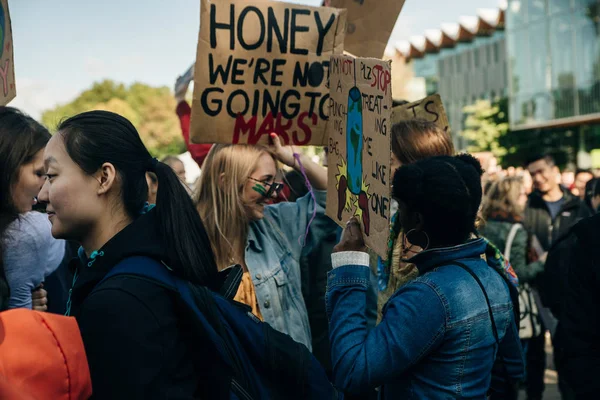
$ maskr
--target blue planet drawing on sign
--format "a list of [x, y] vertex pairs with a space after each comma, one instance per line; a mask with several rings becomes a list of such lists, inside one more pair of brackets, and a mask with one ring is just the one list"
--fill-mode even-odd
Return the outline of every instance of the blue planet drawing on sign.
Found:
[[5, 28], [5, 12], [1, 0], [0, 2], [0, 53], [0, 58], [2, 57], [4, 49]]

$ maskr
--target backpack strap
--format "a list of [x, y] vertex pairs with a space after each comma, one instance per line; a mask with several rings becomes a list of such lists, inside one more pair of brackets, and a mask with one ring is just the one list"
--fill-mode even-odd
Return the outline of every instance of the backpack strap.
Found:
[[506, 259], [510, 261], [511, 249], [518, 230], [522, 228], [522, 225], [518, 223], [512, 225], [508, 235], [506, 243], [504, 252], [503, 254]]
[[486, 301], [487, 305], [493, 333], [496, 343], [499, 347], [500, 343], [497, 328], [494, 319], [491, 304], [489, 298], [485, 289], [478, 276], [465, 264], [461, 262], [457, 261], [453, 261], [452, 263], [458, 266], [463, 269], [470, 274], [477, 283], [482, 291]]
[[231, 344], [225, 328], [220, 318], [212, 295], [207, 288], [198, 285], [194, 285], [174, 275], [169, 267], [165, 264], [147, 256], [132, 256], [124, 259], [112, 268], [96, 287], [101, 283], [115, 276], [124, 275], [149, 281], [179, 295], [179, 297], [195, 315], [203, 332], [214, 345], [219, 355], [227, 366], [231, 369], [233, 377], [232, 386], [243, 392], [247, 398], [252, 398], [247, 392], [247, 388], [253, 387], [246, 381], [242, 364], [234, 350], [235, 346]]

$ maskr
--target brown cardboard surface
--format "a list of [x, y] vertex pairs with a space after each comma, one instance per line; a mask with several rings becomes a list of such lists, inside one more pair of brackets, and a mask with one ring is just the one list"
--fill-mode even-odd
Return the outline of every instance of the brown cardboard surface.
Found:
[[387, 244], [390, 226], [390, 189], [391, 181], [390, 172], [392, 95], [391, 88], [391, 62], [371, 58], [356, 58], [345, 55], [331, 56], [330, 73], [330, 108], [328, 155], [328, 188], [326, 214], [342, 227], [353, 216], [357, 216], [363, 228], [366, 244], [383, 258], [387, 260]]
[[421, 119], [434, 122], [442, 129], [451, 134], [446, 112], [439, 94], [434, 94], [418, 101], [399, 106], [393, 108], [392, 113], [392, 124], [402, 121], [414, 119]]
[[347, 26], [344, 49], [355, 56], [366, 57], [382, 58], [386, 47], [395, 24], [404, 4], [405, 0], [329, 0], [330, 6], [343, 9], [347, 9], [348, 13], [347, 20]]
[[327, 84], [329, 59], [332, 54], [340, 54], [343, 49], [346, 10], [324, 7], [313, 7], [263, 0], [201, 0], [201, 20], [194, 80], [194, 91], [191, 121], [191, 139], [193, 143], [269, 143], [269, 133], [276, 132], [287, 144], [304, 145], [325, 145], [327, 140], [326, 134], [329, 91]]
[[12, 31], [11, 21], [9, 11], [7, 0], [0, 0], [0, 19], [3, 20], [0, 24], [0, 42], [2, 42], [2, 47], [0, 50], [0, 105], [7, 105], [12, 99], [16, 97], [16, 88], [14, 66]]

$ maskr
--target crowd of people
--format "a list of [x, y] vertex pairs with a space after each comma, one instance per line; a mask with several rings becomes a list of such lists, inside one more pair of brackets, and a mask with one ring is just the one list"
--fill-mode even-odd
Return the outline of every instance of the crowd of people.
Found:
[[[599, 231], [600, 184], [590, 171], [578, 171], [567, 187], [552, 156], [534, 156], [520, 169], [484, 168], [476, 157], [456, 153], [449, 134], [428, 121], [403, 121], [392, 126], [391, 164], [393, 181], [388, 257], [378, 257], [365, 247], [360, 223], [353, 217], [342, 230], [325, 213], [328, 181], [326, 168], [281, 142], [276, 133], [271, 135], [272, 145], [197, 145], [189, 143], [189, 106], [183, 98], [189, 82], [179, 83], [176, 92], [182, 133], [194, 160], [201, 166], [202, 175], [191, 190], [185, 184], [185, 165], [176, 157], [152, 158], [135, 128], [125, 117], [105, 111], [89, 111], [64, 120], [52, 136], [42, 125], [13, 107], [0, 107], [0, 398], [81, 398], [120, 399], [264, 398], [266, 392], [274, 398], [469, 398], [516, 399], [521, 388], [531, 400], [543, 397], [546, 335], [551, 335], [563, 399], [589, 399], [598, 392], [600, 314], [597, 308], [600, 285], [599, 254], [594, 237]], [[56, 390], [65, 380], [47, 363], [38, 363], [26, 354], [57, 345], [62, 349], [73, 384]], [[19, 329], [40, 333], [30, 349], [19, 349]], [[166, 271], [174, 287], [134, 271]], [[262, 334], [260, 343], [247, 338]], [[56, 343], [44, 340], [50, 331]]]

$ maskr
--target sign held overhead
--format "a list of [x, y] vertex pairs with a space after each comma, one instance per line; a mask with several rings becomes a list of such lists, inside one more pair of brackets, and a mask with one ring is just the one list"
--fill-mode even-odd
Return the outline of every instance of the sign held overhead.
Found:
[[201, 0], [201, 21], [196, 64], [191, 125], [191, 138], [194, 143], [245, 143], [249, 144], [268, 143], [271, 131], [277, 133], [286, 144], [305, 145], [325, 145], [329, 92], [328, 86], [329, 56], [342, 52], [346, 11], [323, 7], [311, 7], [261, 0]]

